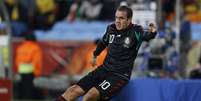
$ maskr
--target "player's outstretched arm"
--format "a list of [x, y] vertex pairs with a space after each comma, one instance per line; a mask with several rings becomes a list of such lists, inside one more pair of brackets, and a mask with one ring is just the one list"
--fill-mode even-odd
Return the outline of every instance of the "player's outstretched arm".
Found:
[[109, 42], [109, 37], [108, 33], [110, 28], [108, 25], [106, 31], [101, 39], [97, 44], [96, 50], [93, 52], [94, 57], [98, 57], [96, 56], [100, 55], [101, 52], [108, 46]]
[[98, 43], [96, 48], [94, 52], [93, 53], [94, 57], [98, 57], [96, 56], [100, 55], [100, 53], [108, 46], [106, 45], [105, 44], [101, 39]]

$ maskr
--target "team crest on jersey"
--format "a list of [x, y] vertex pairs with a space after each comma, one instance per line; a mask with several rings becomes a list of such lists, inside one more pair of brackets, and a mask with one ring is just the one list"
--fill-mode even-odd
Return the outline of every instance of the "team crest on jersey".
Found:
[[129, 46], [131, 42], [130, 38], [128, 37], [126, 37], [124, 41], [124, 47], [129, 48]]

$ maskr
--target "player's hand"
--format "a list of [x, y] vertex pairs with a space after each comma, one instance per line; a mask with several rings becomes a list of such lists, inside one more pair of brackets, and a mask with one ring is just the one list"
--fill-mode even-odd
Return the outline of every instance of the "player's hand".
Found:
[[92, 58], [92, 66], [95, 67], [96, 65], [96, 58], [98, 57], [94, 56]]
[[156, 32], [156, 26], [152, 23], [150, 23], [149, 26], [148, 30], [149, 28], [149, 32], [154, 33]]

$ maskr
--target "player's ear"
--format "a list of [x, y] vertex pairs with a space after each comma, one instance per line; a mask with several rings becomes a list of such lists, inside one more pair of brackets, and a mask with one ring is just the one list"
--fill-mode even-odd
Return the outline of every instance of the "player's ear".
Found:
[[132, 18], [128, 18], [127, 21], [130, 22], [132, 21]]

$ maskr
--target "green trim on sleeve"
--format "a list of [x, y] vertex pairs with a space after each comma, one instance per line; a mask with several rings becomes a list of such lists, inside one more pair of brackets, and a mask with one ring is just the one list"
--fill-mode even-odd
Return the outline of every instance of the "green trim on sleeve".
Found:
[[136, 32], [135, 30], [135, 35], [137, 39], [138, 44], [137, 45], [136, 50], [138, 50], [139, 49], [142, 42], [142, 40], [140, 32]]

